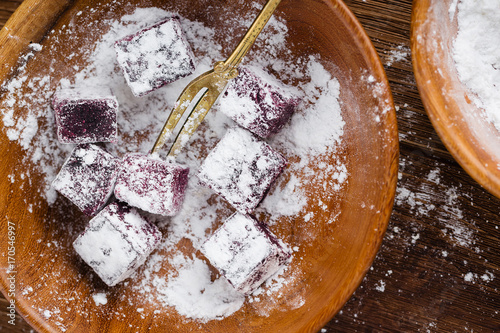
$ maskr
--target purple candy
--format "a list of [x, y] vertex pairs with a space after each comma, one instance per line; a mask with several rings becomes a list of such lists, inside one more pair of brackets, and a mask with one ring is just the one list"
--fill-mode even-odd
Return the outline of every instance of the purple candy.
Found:
[[121, 165], [114, 192], [117, 199], [127, 202], [131, 205], [152, 213], [159, 214], [166, 216], [173, 216], [180, 210], [184, 197], [184, 193], [187, 185], [189, 169], [178, 164], [168, 162], [148, 156], [140, 154], [126, 154]]
[[117, 135], [117, 117], [118, 103], [116, 98], [110, 94], [96, 93], [88, 90], [68, 89], [62, 89], [54, 94], [52, 104], [55, 114], [58, 140], [62, 143], [77, 143], [112, 142], [116, 141]]
[[261, 285], [264, 281], [277, 272], [280, 267], [290, 258], [291, 254], [277, 238], [268, 230], [267, 226], [248, 215], [235, 213], [225, 221], [223, 225], [202, 245], [201, 251], [210, 262], [230, 283], [235, 289], [244, 294], [248, 294]]
[[123, 203], [116, 202], [107, 206], [91, 220], [87, 228], [77, 237], [72, 246], [81, 257], [99, 276], [108, 286], [113, 286], [127, 278], [143, 263], [149, 255], [160, 243], [162, 236], [157, 227], [140, 216], [136, 210]]
[[284, 84], [279, 81], [267, 73], [261, 70], [242, 67], [237, 78], [231, 81], [227, 89], [221, 98], [220, 105], [220, 110], [241, 126], [264, 138], [276, 133], [282, 128], [292, 115], [301, 100], [285, 88]]
[[142, 96], [154, 90], [188, 75], [194, 72], [195, 68], [194, 56], [190, 47], [181, 29], [178, 19], [174, 17], [167, 19], [120, 40], [115, 43], [115, 47], [118, 62], [123, 70], [126, 80], [132, 91], [135, 96]]
[[263, 198], [273, 182], [283, 170], [287, 163], [286, 159], [279, 153], [275, 151], [266, 143], [251, 133], [241, 128], [234, 128], [229, 130], [203, 162], [197, 176], [202, 184], [212, 189], [221, 195], [240, 212], [245, 213], [251, 212]]
[[107, 152], [95, 145], [89, 144], [85, 144], [75, 147], [68, 159], [64, 163], [60, 171], [52, 183], [52, 186], [60, 193], [66, 197], [82, 210], [87, 215], [93, 215], [103, 207], [113, 192], [113, 189], [116, 178], [119, 160]]

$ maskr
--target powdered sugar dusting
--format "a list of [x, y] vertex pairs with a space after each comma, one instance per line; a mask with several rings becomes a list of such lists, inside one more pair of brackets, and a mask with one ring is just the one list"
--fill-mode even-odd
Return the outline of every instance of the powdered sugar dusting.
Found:
[[105, 293], [95, 293], [97, 294], [93, 294], [92, 297], [96, 305], [103, 305], [107, 304], [107, 298]]
[[[208, 318], [213, 319], [220, 319], [229, 315], [240, 309], [245, 300], [243, 295], [235, 291], [233, 287], [224, 279], [217, 279], [211, 282], [211, 274], [206, 263], [198, 258], [189, 258], [181, 254], [177, 254], [171, 259], [173, 264], [177, 269], [166, 276], [154, 275], [151, 280], [149, 286], [154, 288], [155, 293], [143, 292], [148, 289], [139, 289], [145, 298], [153, 302], [160, 301], [160, 304], [174, 306], [179, 313], [191, 318], [205, 320]], [[165, 258], [157, 256], [148, 261], [148, 265]]]
[[[305, 98], [303, 104], [313, 104], [306, 112], [298, 113], [293, 116], [288, 126], [280, 133], [275, 138], [276, 144], [280, 144], [302, 156], [307, 155], [317, 155], [326, 153], [329, 148], [337, 146], [340, 142], [343, 132], [344, 122], [341, 115], [339, 102], [340, 86], [338, 82], [322, 65], [311, 58], [306, 67], [311, 75], [311, 81], [299, 86], [304, 92]], [[333, 112], [323, 112], [329, 108], [333, 108]]]
[[391, 51], [388, 55], [385, 61], [385, 65], [388, 66], [392, 66], [396, 63], [404, 61], [408, 59], [410, 55], [410, 48], [404, 45], [396, 45]]
[[[459, 196], [461, 195], [458, 188], [451, 186], [441, 191], [440, 180], [440, 168], [437, 167], [429, 171], [427, 178], [430, 183], [422, 183], [418, 189], [411, 189], [403, 184], [397, 188], [395, 204], [399, 206], [407, 206], [410, 212], [416, 216], [426, 216], [437, 213], [436, 218], [443, 236], [450, 239], [456, 245], [473, 248], [475, 243], [475, 235], [468, 222], [463, 220], [464, 215], [462, 209], [459, 204]], [[418, 231], [411, 235], [412, 239], [411, 243], [415, 244], [418, 239]]]
[[500, 49], [496, 46], [500, 45], [500, 2], [487, 0], [459, 0], [457, 9], [458, 31], [457, 36], [454, 42], [453, 56], [460, 79], [474, 94], [472, 98], [475, 104], [486, 112], [486, 117], [500, 130]]
[[[56, 195], [49, 185], [73, 146], [58, 144], [55, 134], [53, 116], [47, 103], [56, 87], [105, 85], [111, 89], [119, 102], [118, 127], [118, 142], [105, 144], [106, 150], [119, 157], [129, 152], [148, 152], [166, 118], [165, 110], [169, 110], [185, 85], [196, 76], [210, 69], [214, 61], [223, 59], [221, 46], [214, 41], [215, 30], [197, 22], [180, 17], [181, 25], [194, 51], [198, 65], [194, 74], [153, 92], [142, 98], [135, 98], [116, 65], [113, 42], [123, 37], [175, 13], [153, 8], [137, 8], [133, 14], [109, 22], [109, 29], [91, 50], [82, 51], [88, 61], [72, 76], [57, 82], [51, 82], [51, 72], [56, 70], [58, 64], [50, 64], [43, 76], [32, 78], [21, 66], [19, 75], [5, 85], [6, 96], [3, 100], [0, 111], [9, 138], [26, 151], [26, 163], [38, 166], [35, 171], [42, 175], [45, 183], [41, 193], [50, 205], [56, 201]], [[288, 158], [290, 163], [259, 207], [257, 214], [268, 222], [277, 236], [283, 236], [288, 217], [297, 216], [309, 223], [317, 223], [308, 206], [328, 210], [326, 202], [339, 194], [349, 180], [349, 170], [341, 157], [333, 163], [326, 163], [342, 149], [344, 122], [340, 105], [340, 84], [326, 69], [319, 57], [313, 56], [303, 59], [274, 58], [287, 49], [286, 22], [274, 16], [262, 33], [261, 42], [265, 47], [255, 49], [253, 59], [246, 60], [252, 65], [274, 71], [286, 82], [298, 82], [289, 92], [296, 93], [297, 89], [306, 96], [289, 122], [280, 133], [267, 141], [270, 145]], [[214, 274], [205, 260], [194, 255], [211, 232], [234, 211], [226, 202], [208, 189], [199, 186], [196, 179], [191, 176], [185, 194], [186, 199], [179, 214], [172, 218], [153, 216], [165, 236], [160, 247], [126, 284], [139, 302], [146, 302], [159, 309], [173, 309], [190, 320], [205, 321], [224, 318], [246, 307], [258, 310], [263, 317], [278, 308], [287, 287], [301, 282], [302, 272], [294, 270], [297, 258], [293, 257], [290, 264], [273, 276], [253, 294], [246, 298], [235, 292], [225, 279]], [[192, 139], [189, 147], [176, 158], [195, 172], [208, 152], [234, 123], [214, 107]], [[305, 295], [299, 294], [292, 301], [287, 301], [289, 308], [299, 308], [305, 304]], [[20, 116], [11, 112], [14, 106], [27, 106], [30, 102], [37, 106]], [[62, 312], [72, 312], [70, 304], [82, 295], [59, 295], [70, 309]], [[107, 294], [93, 294], [93, 303], [103, 305]], [[32, 87], [33, 92], [20, 96], [16, 89], [25, 85]], [[252, 19], [235, 20], [239, 26], [249, 26]], [[8, 178], [14, 183], [20, 176], [12, 173]], [[39, 47], [34, 47], [27, 58], [34, 57]], [[68, 229], [68, 237], [76, 238], [76, 231]], [[310, 188], [322, 190], [318, 197]], [[51, 308], [51, 320], [57, 319]], [[64, 28], [70, 30], [78, 27], [70, 25]], [[328, 223], [336, 221], [333, 213]], [[60, 245], [61, 253], [69, 250]], [[72, 282], [64, 279], [62, 285]], [[124, 315], [117, 310], [115, 316]]]

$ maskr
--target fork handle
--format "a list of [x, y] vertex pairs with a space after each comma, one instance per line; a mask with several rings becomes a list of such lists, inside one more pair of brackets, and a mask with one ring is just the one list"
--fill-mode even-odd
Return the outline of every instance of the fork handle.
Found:
[[215, 71], [220, 72], [229, 72], [234, 69], [237, 68], [243, 58], [254, 43], [256, 39], [269, 20], [276, 8], [282, 0], [268, 0], [268, 1], [250, 27], [247, 32], [238, 45], [229, 57], [223, 62], [216, 66]]

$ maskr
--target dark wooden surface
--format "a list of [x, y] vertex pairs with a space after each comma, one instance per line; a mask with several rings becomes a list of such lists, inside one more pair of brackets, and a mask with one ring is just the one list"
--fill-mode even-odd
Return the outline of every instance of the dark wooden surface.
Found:
[[[371, 269], [359, 288], [337, 316], [326, 325], [323, 332], [500, 332], [500, 200], [485, 191], [461, 169], [444, 147], [428, 119], [419, 96], [412, 69], [410, 50], [410, 36], [411, 0], [344, 0], [362, 23], [373, 42], [386, 69], [397, 109], [400, 138], [400, 174], [394, 211], [381, 249]], [[0, 295], [0, 332], [34, 332], [18, 315], [15, 326], [8, 324], [7, 301]], [[3, 25], [22, 0], [0, 1], [0, 27]]]

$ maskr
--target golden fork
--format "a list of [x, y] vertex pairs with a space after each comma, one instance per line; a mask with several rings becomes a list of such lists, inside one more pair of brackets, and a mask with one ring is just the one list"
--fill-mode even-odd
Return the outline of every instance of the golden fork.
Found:
[[[204, 118], [221, 93], [222, 93], [229, 80], [238, 76], [238, 72], [237, 67], [269, 20], [281, 0], [268, 0], [268, 1], [252, 24], [247, 32], [233, 52], [225, 61], [220, 61], [215, 64], [213, 69], [202, 74], [188, 84], [181, 94], [177, 101], [153, 147], [150, 153], [157, 153], [174, 130], [182, 116], [189, 107], [192, 110], [174, 141], [168, 153], [168, 156], [175, 156], [187, 142]], [[198, 97], [195, 101], [194, 97]]]

